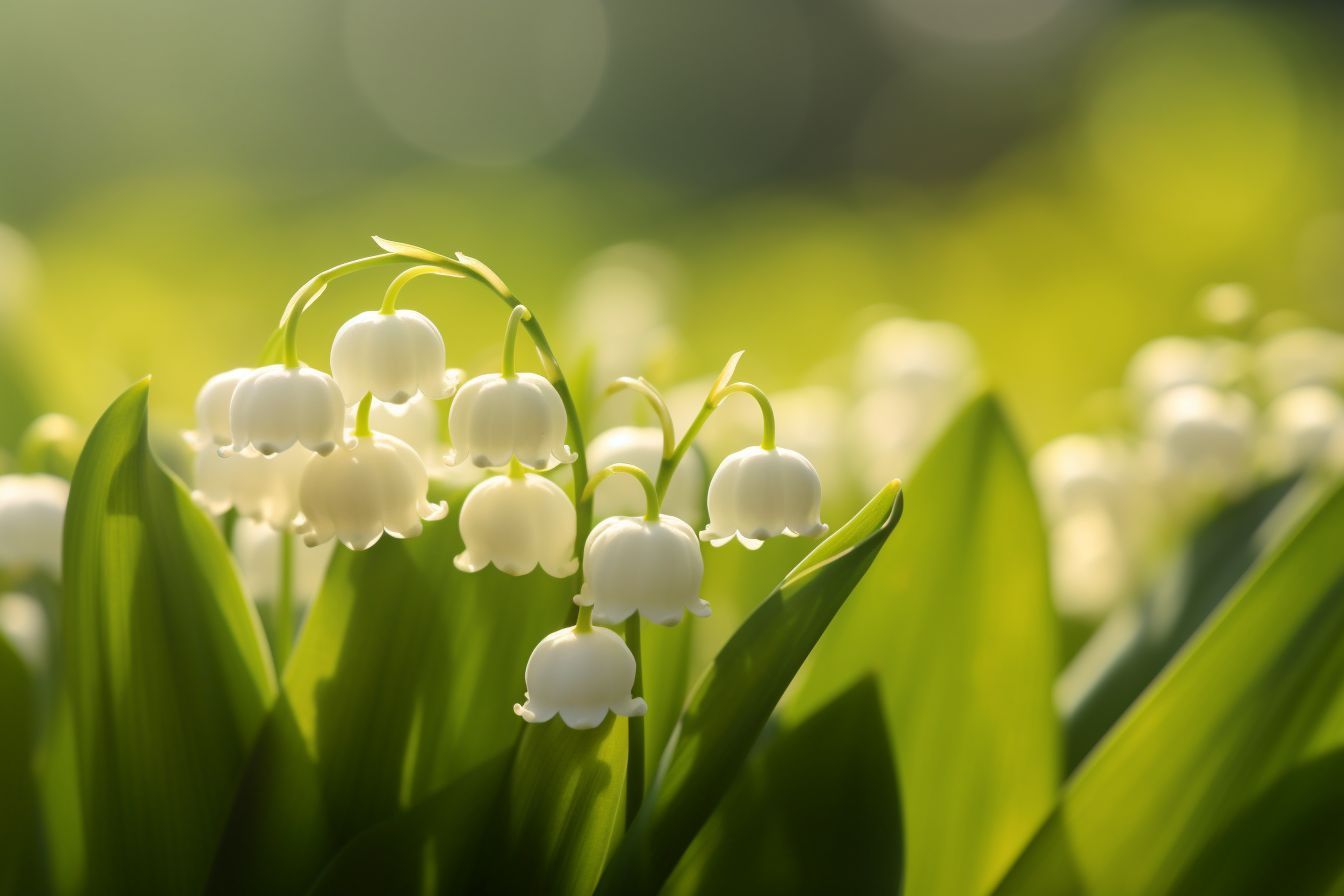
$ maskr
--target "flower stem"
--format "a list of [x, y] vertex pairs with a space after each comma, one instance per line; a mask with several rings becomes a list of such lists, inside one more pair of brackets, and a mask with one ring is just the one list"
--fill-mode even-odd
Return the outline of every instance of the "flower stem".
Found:
[[612, 383], [607, 390], [608, 395], [627, 388], [645, 397], [653, 408], [660, 422], [663, 439], [663, 458], [670, 458], [676, 449], [676, 439], [674, 426], [667, 404], [655, 387], [644, 378], [621, 377]]
[[772, 406], [768, 398], [760, 388], [748, 382], [733, 382], [719, 391], [715, 405], [719, 404], [729, 395], [735, 393], [746, 393], [756, 400], [761, 410], [763, 421], [763, 429], [761, 447], [765, 450], [770, 451], [775, 449], [775, 418]]
[[656, 521], [660, 519], [660, 497], [653, 482], [643, 469], [632, 464], [618, 463], [606, 467], [596, 473], [588, 483], [583, 494], [584, 499], [590, 500], [598, 487], [604, 480], [615, 474], [626, 474], [636, 479], [644, 490], [646, 499], [646, 507], [645, 520]]
[[277, 676], [283, 671], [291, 651], [294, 638], [294, 593], [295, 537], [292, 531], [285, 529], [278, 534], [279, 542], [279, 573], [277, 592], [275, 630], [274, 660]]
[[284, 329], [284, 365], [289, 368], [296, 368], [300, 366], [297, 350], [298, 325], [301, 315], [322, 293], [331, 281], [351, 273], [384, 264], [406, 263], [407, 258], [393, 253], [384, 253], [343, 263], [318, 274], [305, 283], [291, 298], [281, 318], [280, 326]]
[[403, 287], [411, 281], [421, 276], [428, 275], [434, 275], [450, 277], [462, 277], [462, 274], [433, 265], [426, 264], [413, 267], [401, 272], [389, 285], [385, 293], [379, 312], [385, 315], [390, 315], [396, 312], [396, 302]]
[[516, 455], [511, 457], [509, 462], [508, 477], [512, 479], [521, 479], [525, 477], [526, 473], [526, 469]]
[[578, 609], [577, 617], [573, 627], [576, 631], [581, 633], [591, 631], [592, 627], [591, 619], [592, 615], [592, 606], [583, 606]]
[[512, 309], [506, 325], [503, 348], [502, 367], [502, 376], [507, 379], [516, 376], [515, 358], [516, 336], [520, 321], [530, 320], [531, 315], [525, 305], [517, 304]]
[[[644, 720], [642, 716], [635, 716], [628, 719], [628, 743], [625, 822], [627, 831], [633, 823], [642, 804], [645, 787], [645, 753]], [[625, 622], [625, 638], [627, 645], [635, 659], [635, 676], [632, 688], [632, 696], [642, 698], [641, 617], [635, 613]]]
[[357, 408], [353, 433], [356, 438], [368, 437], [372, 435], [369, 417], [373, 397], [371, 391], [361, 399]]

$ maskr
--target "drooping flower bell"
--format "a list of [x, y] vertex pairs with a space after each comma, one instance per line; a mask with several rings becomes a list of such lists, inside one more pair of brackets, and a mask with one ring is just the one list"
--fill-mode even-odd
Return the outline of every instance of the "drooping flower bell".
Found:
[[613, 464], [597, 472], [587, 485], [583, 497], [592, 497], [600, 484], [616, 474], [627, 474], [644, 489], [644, 516], [616, 516], [601, 521], [589, 534], [584, 547], [584, 582], [580, 593], [573, 598], [580, 607], [593, 607], [593, 618], [602, 623], [619, 623], [636, 613], [653, 623], [670, 626], [678, 623], [686, 611], [698, 616], [709, 615], [709, 605], [698, 596], [704, 569], [696, 532], [684, 520], [660, 513], [660, 500], [655, 484], [645, 471], [633, 464]]
[[330, 355], [332, 375], [344, 394], [346, 403], [353, 406], [368, 392], [382, 402], [399, 405], [420, 393], [433, 400], [449, 397], [460, 382], [461, 371], [445, 369], [445, 346], [439, 331], [430, 320], [418, 312], [398, 309], [389, 312], [371, 311], [361, 313], [344, 324], [334, 338]]
[[636, 669], [635, 659], [622, 638], [607, 628], [575, 626], [557, 631], [544, 638], [532, 652], [525, 670], [526, 691], [524, 704], [514, 706], [515, 713], [531, 724], [546, 722], [558, 714], [566, 726], [575, 729], [591, 729], [602, 723], [608, 712], [627, 717], [641, 716], [648, 710], [645, 701], [632, 695]]
[[611, 517], [601, 521], [590, 534], [584, 548], [584, 583], [575, 603], [593, 607], [595, 621], [610, 624], [622, 622], [635, 613], [655, 624], [671, 626], [680, 622], [685, 611], [697, 616], [709, 616], [710, 606], [699, 595], [704, 566], [696, 533], [689, 524], [673, 516], [662, 515], [653, 520], [632, 516]]
[[709, 522], [699, 536], [717, 548], [735, 538], [751, 551], [759, 548], [765, 539], [781, 535], [815, 537], [825, 533], [828, 527], [820, 521], [821, 481], [813, 465], [797, 451], [776, 447], [774, 413], [769, 401], [759, 388], [749, 383], [732, 383], [710, 397], [716, 404], [733, 392], [743, 392], [758, 401], [763, 417], [762, 445], [742, 449], [726, 457], [712, 476], [707, 495]]
[[579, 564], [573, 553], [576, 530], [575, 509], [567, 494], [553, 482], [534, 473], [524, 473], [516, 463], [508, 475], [493, 476], [476, 485], [465, 499], [460, 512], [459, 527], [466, 549], [454, 559], [455, 567], [465, 572], [477, 572], [492, 564], [507, 575], [522, 576], [540, 565], [549, 576], [562, 578], [574, 574]]
[[398, 538], [416, 537], [423, 529], [422, 522], [442, 519], [448, 512], [447, 502], [431, 503], [428, 499], [428, 475], [417, 452], [400, 439], [357, 426], [353, 447], [314, 458], [306, 467], [300, 484], [299, 499], [304, 521], [300, 531], [309, 547], [336, 538], [353, 550], [364, 550], [376, 543], [384, 532]]
[[304, 469], [315, 454], [298, 444], [268, 458], [251, 449], [222, 457], [210, 445], [199, 448], [195, 459], [192, 498], [209, 513], [218, 516], [233, 508], [242, 517], [264, 523], [276, 529], [285, 529], [300, 524], [299, 486]]
[[69, 493], [69, 483], [57, 477], [45, 474], [10, 474], [0, 476], [0, 568], [12, 570], [40, 569], [55, 578], [60, 578], [63, 522]]
[[230, 427], [233, 453], [252, 447], [267, 456], [284, 451], [296, 443], [320, 455], [327, 455], [344, 442], [345, 403], [340, 388], [331, 376], [307, 366], [289, 367], [278, 365], [269, 365], [255, 370], [238, 382], [230, 403]]
[[506, 333], [502, 373], [476, 376], [460, 388], [450, 409], [449, 432], [453, 447], [445, 460], [450, 466], [468, 460], [478, 467], [501, 467], [515, 458], [528, 468], [546, 469], [557, 463], [572, 463], [577, 457], [565, 443], [567, 419], [563, 403], [554, 385], [539, 374], [515, 371], [513, 359], [514, 340], [519, 322], [531, 317], [526, 308], [518, 304], [511, 313]]
[[198, 394], [195, 405], [197, 429], [187, 436], [194, 447], [200, 448], [210, 445], [217, 447], [229, 446], [232, 442], [230, 415], [231, 403], [238, 384], [254, 372], [253, 368], [239, 367], [217, 374], [206, 381]]

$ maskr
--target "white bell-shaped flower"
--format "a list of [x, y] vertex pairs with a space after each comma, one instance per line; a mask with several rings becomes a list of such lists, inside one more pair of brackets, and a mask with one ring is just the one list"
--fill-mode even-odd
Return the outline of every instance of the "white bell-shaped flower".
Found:
[[809, 461], [797, 452], [782, 448], [767, 449], [753, 446], [738, 451], [726, 458], [715, 472], [708, 489], [709, 523], [699, 537], [717, 547], [735, 538], [748, 549], [758, 549], [765, 539], [780, 535], [816, 537], [827, 532], [827, 526], [820, 521], [821, 487], [819, 476]]
[[[269, 603], [275, 600], [280, 591], [281, 559], [281, 538], [289, 537], [268, 526], [246, 519], [238, 519], [233, 528], [231, 545], [245, 593], [258, 603]], [[319, 591], [335, 546], [333, 540], [314, 546], [301, 543], [295, 545], [291, 585], [296, 607], [301, 610], [311, 604]]]
[[267, 458], [250, 449], [241, 453], [221, 456], [208, 445], [200, 449], [195, 458], [192, 498], [209, 513], [218, 516], [233, 508], [242, 517], [264, 523], [278, 530], [300, 524], [299, 487], [303, 472], [315, 453], [296, 445]]
[[632, 695], [636, 669], [635, 659], [623, 639], [610, 629], [592, 626], [583, 630], [577, 626], [556, 631], [542, 640], [533, 651], [526, 666], [526, 703], [514, 706], [515, 713], [530, 723], [544, 723], [558, 714], [566, 726], [575, 729], [592, 729], [602, 723], [608, 712], [627, 717], [641, 716], [648, 710], [645, 701]]
[[442, 519], [449, 511], [446, 502], [432, 503], [427, 499], [428, 476], [417, 452], [400, 439], [381, 433], [357, 437], [352, 447], [313, 459], [304, 470], [299, 494], [304, 523], [300, 530], [309, 547], [336, 538], [353, 550], [364, 550], [376, 543], [384, 532], [401, 539], [420, 535], [423, 521]]
[[521, 476], [509, 475], [493, 476], [476, 485], [465, 499], [460, 512], [459, 529], [466, 549], [454, 559], [455, 567], [465, 572], [476, 572], [492, 564], [505, 574], [520, 576], [529, 573], [539, 564], [548, 575], [561, 578], [574, 574], [579, 564], [573, 553], [576, 530], [575, 509], [567, 494], [556, 484], [533, 472]]
[[622, 622], [636, 612], [650, 622], [669, 626], [677, 624], [687, 610], [695, 616], [709, 616], [710, 606], [698, 596], [704, 570], [699, 541], [690, 525], [675, 516], [663, 515], [655, 521], [636, 516], [619, 516], [602, 520], [590, 533], [584, 548], [584, 585], [574, 601], [581, 606], [592, 606], [596, 621], [609, 624]]
[[565, 443], [567, 420], [563, 404], [554, 386], [539, 374], [524, 372], [509, 376], [490, 374], [474, 377], [459, 389], [450, 409], [449, 430], [453, 447], [445, 460], [452, 465], [468, 460], [478, 467], [501, 467], [515, 457], [526, 466], [540, 470], [553, 466], [552, 462], [571, 463], [577, 458]]
[[380, 401], [400, 405], [419, 393], [436, 400], [451, 395], [459, 382], [460, 371], [445, 369], [445, 346], [439, 331], [431, 321], [420, 313], [409, 310], [395, 310], [389, 313], [368, 310], [346, 322], [337, 333], [332, 344], [330, 357], [332, 374], [345, 396], [346, 404], [354, 405], [368, 392]]
[[41, 569], [54, 578], [60, 578], [63, 524], [70, 484], [63, 479], [45, 474], [11, 474], [0, 476], [0, 568], [15, 570]]
[[[596, 436], [588, 446], [587, 459], [590, 475], [612, 464], [623, 463], [639, 467], [652, 478], [657, 478], [664, 448], [662, 431], [656, 427], [619, 426], [605, 431]], [[662, 506], [673, 516], [687, 520], [702, 520], [704, 515], [705, 483], [704, 463], [699, 454], [693, 451], [687, 453], [671, 478]], [[638, 483], [630, 479], [622, 478], [613, 480], [594, 494], [594, 513], [599, 519], [619, 515], [636, 515], [643, 512], [645, 505], [644, 495]]]
[[862, 390], [892, 389], [926, 405], [955, 405], [975, 390], [979, 377], [975, 345], [964, 330], [950, 323], [903, 318], [891, 318], [874, 324], [866, 330], [856, 350], [855, 383]]
[[49, 627], [46, 610], [38, 599], [20, 592], [13, 592], [0, 595], [0, 636], [6, 637], [14, 649], [33, 671], [40, 673], [46, 670], [49, 648]]
[[213, 376], [204, 384], [198, 394], [195, 405], [197, 428], [194, 433], [188, 434], [188, 439], [197, 447], [212, 445], [219, 447], [230, 445], [233, 441], [231, 433], [230, 410], [232, 400], [237, 387], [243, 380], [254, 372], [253, 368], [239, 367]]
[[279, 453], [298, 443], [320, 455], [330, 454], [343, 440], [345, 405], [340, 388], [329, 375], [309, 367], [288, 368], [281, 365], [270, 365], [255, 370], [238, 383], [230, 404], [230, 429], [233, 437], [232, 451], [239, 452], [250, 446], [266, 456]]

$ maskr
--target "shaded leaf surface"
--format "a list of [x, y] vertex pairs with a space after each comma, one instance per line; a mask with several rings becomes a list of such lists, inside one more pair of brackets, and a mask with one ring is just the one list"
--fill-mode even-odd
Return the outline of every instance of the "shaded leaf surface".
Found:
[[898, 757], [907, 843], [906, 890], [920, 896], [981, 894], [999, 878], [1053, 806], [1061, 769], [1061, 747], [1052, 694], [1057, 667], [1057, 627], [1049, 595], [1045, 540], [1024, 458], [995, 399], [986, 396], [970, 403], [932, 448], [907, 486], [919, 510], [893, 537], [893, 547], [878, 562], [841, 613], [810, 663], [788, 715], [796, 719], [868, 673], [878, 676], [889, 735]]
[[895, 760], [889, 746], [876, 680], [868, 676], [798, 725], [770, 735], [768, 730], [739, 778], [683, 858], [664, 893], [672, 894], [769, 892], [773, 894], [858, 893], [894, 893], [900, 890], [902, 871], [902, 829]]
[[140, 382], [117, 399], [94, 428], [76, 469], [67, 510], [64, 554], [65, 652], [89, 880], [105, 893], [186, 892], [201, 889], [239, 776], [275, 687], [256, 616], [240, 590], [225, 544], [209, 519], [193, 505], [185, 489], [159, 467], [147, 444], [147, 382]]

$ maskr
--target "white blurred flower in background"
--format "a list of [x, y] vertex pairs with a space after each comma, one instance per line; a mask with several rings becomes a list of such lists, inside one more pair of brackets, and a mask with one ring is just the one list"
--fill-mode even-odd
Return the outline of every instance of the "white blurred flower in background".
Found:
[[1297, 387], [1315, 385], [1337, 388], [1344, 387], [1344, 334], [1317, 327], [1303, 327], [1285, 331], [1269, 337], [1256, 348], [1254, 355], [1254, 368], [1257, 385], [1263, 397], [1271, 399]]
[[851, 439], [857, 450], [859, 467], [865, 488], [875, 490], [893, 478], [908, 476], [930, 445], [980, 385], [979, 366], [973, 342], [963, 330], [946, 322], [893, 318], [876, 323], [865, 332], [858, 348], [854, 374], [860, 397], [850, 416]]
[[39, 569], [58, 580], [61, 575], [62, 533], [69, 488], [68, 481], [46, 474], [11, 474], [0, 476], [0, 568], [19, 571]]
[[45, 610], [40, 601], [29, 595], [17, 591], [0, 595], [0, 634], [8, 639], [13, 648], [35, 673], [41, 673], [46, 669], [49, 647], [49, 626]]
[[297, 444], [268, 458], [250, 450], [228, 456], [220, 456], [212, 446], [206, 445], [197, 451], [194, 464], [194, 486], [191, 493], [193, 500], [210, 514], [220, 515], [234, 508], [242, 517], [259, 521], [278, 529], [292, 527], [302, 522], [299, 501], [299, 484], [304, 468], [316, 454]]
[[1301, 385], [1288, 390], [1277, 396], [1266, 408], [1262, 433], [1262, 453], [1266, 471], [1273, 476], [1302, 471], [1344, 472], [1344, 398], [1337, 392], [1323, 385]]
[[1179, 514], [1202, 512], [1213, 501], [1235, 497], [1250, 485], [1254, 470], [1256, 410], [1251, 400], [1242, 393], [1221, 390], [1205, 385], [1192, 384], [1171, 389], [1161, 394], [1149, 407], [1143, 421], [1143, 457], [1158, 489], [1157, 494], [1168, 507]]
[[1249, 355], [1244, 345], [1233, 340], [1218, 338], [1199, 339], [1175, 336], [1155, 339], [1141, 347], [1132, 357], [1125, 374], [1125, 384], [1136, 412], [1141, 418], [1153, 403], [1166, 391], [1193, 384], [1225, 389], [1236, 384], [1246, 375], [1249, 365]]
[[[272, 603], [277, 599], [280, 588], [281, 562], [281, 538], [291, 537], [264, 524], [240, 518], [235, 523], [232, 534], [232, 548], [245, 592], [257, 603]], [[292, 585], [296, 608], [300, 610], [310, 605], [318, 593], [336, 542], [329, 541], [310, 547], [296, 538]]]

